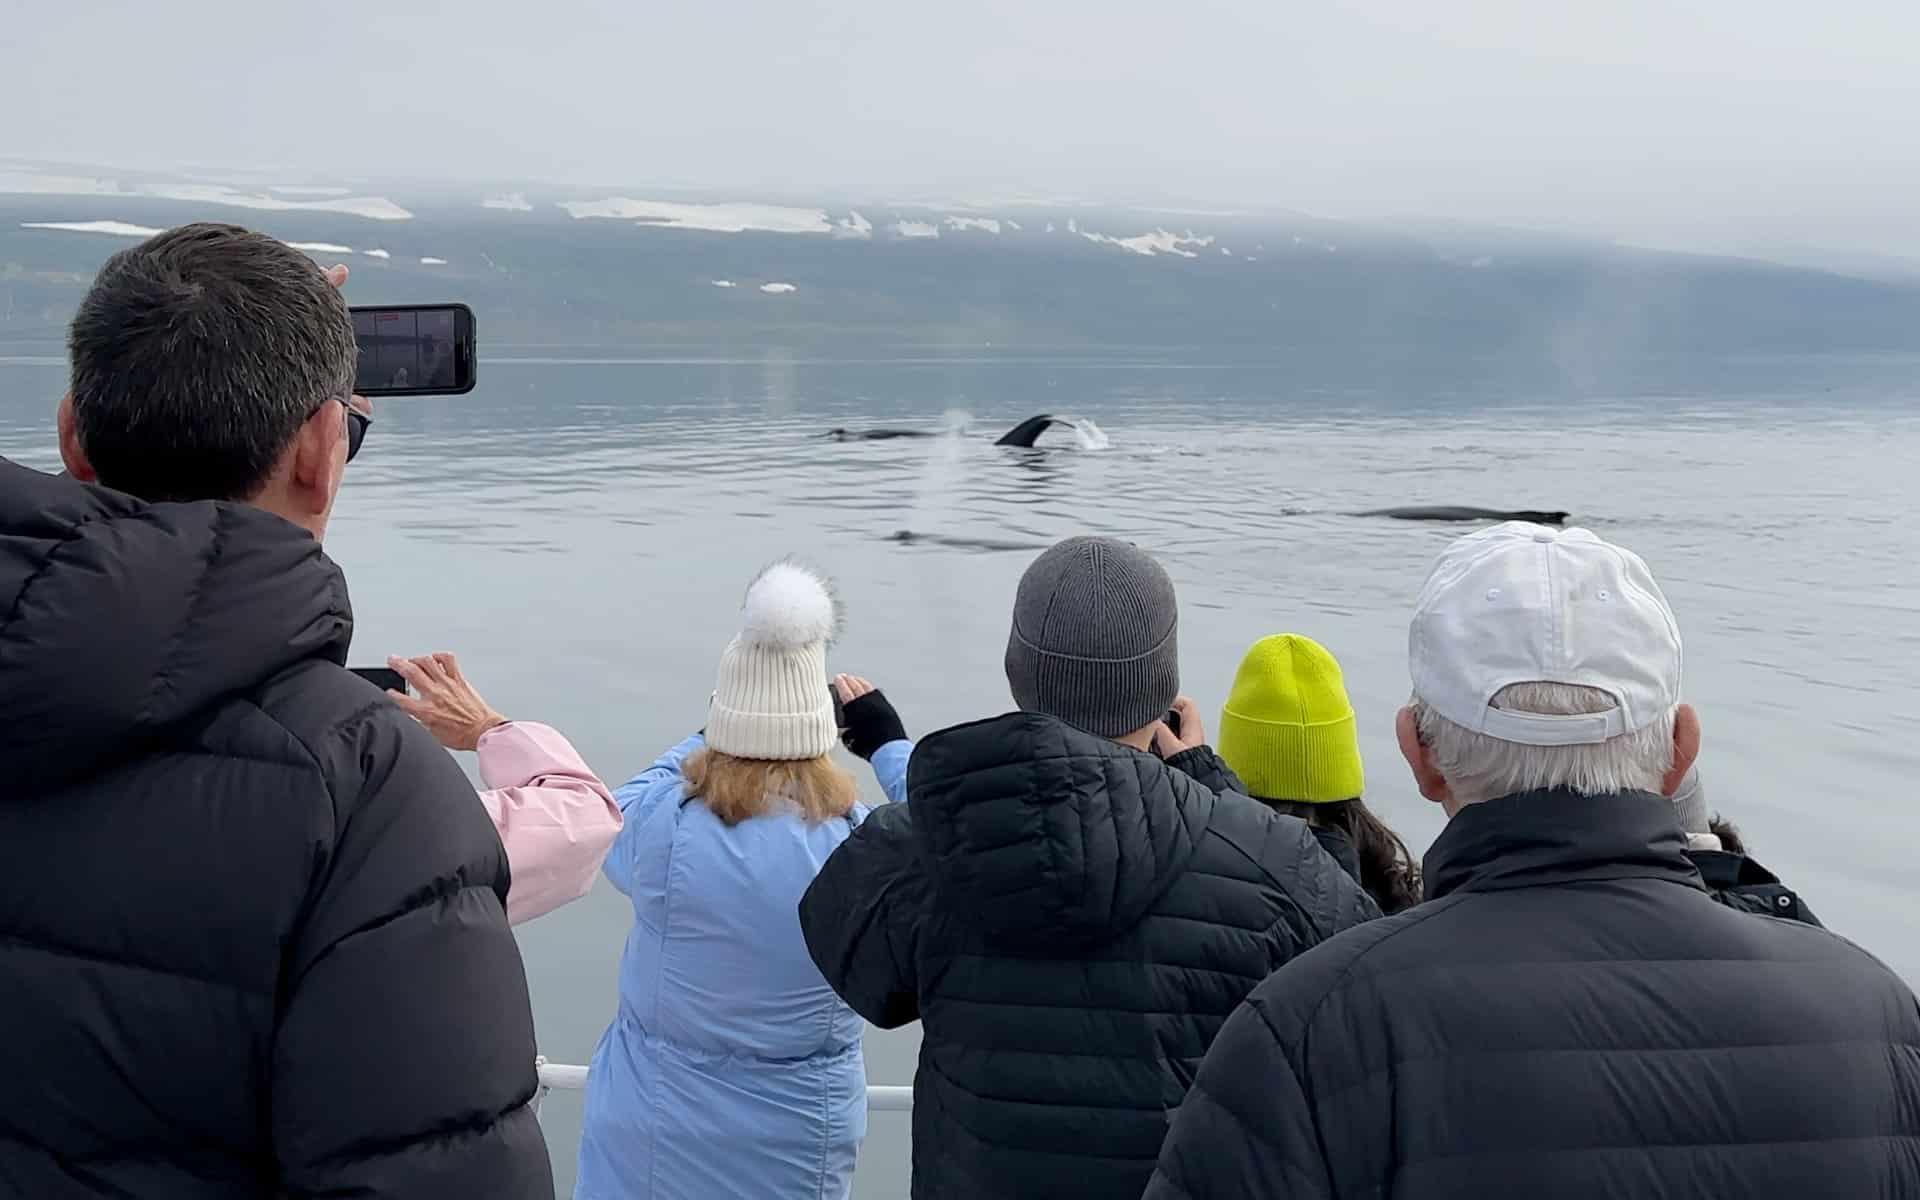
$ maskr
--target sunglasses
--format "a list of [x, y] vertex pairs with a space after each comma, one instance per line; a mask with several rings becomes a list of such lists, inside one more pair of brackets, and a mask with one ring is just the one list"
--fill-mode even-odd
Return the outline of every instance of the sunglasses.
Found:
[[350, 463], [360, 451], [371, 423], [371, 416], [353, 407], [349, 400], [337, 397], [335, 399], [346, 408], [348, 420], [348, 449], [346, 460]]

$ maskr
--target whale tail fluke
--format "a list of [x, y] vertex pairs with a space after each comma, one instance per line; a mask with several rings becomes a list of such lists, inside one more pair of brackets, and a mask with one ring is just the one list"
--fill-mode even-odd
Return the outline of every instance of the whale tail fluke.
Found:
[[1050, 426], [1063, 423], [1050, 414], [1042, 414], [1028, 418], [996, 440], [996, 445], [1032, 448], [1039, 436]]

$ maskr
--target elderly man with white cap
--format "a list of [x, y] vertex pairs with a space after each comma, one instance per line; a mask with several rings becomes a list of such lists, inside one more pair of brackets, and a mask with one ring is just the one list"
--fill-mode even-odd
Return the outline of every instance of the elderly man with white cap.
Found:
[[1450, 819], [1424, 859], [1425, 904], [1343, 934], [1285, 965], [1250, 996], [1215, 1041], [1167, 1139], [1149, 1197], [1691, 1197], [1920, 1197], [1920, 1005], [1907, 985], [1860, 948], [1815, 926], [1754, 915], [1714, 902], [1693, 865], [1673, 801], [1699, 749], [1700, 724], [1681, 698], [1681, 642], [1673, 615], [1644, 562], [1588, 532], [1509, 523], [1460, 540], [1441, 556], [1419, 597], [1409, 641], [1415, 700], [1399, 715], [1399, 739], [1418, 786]]

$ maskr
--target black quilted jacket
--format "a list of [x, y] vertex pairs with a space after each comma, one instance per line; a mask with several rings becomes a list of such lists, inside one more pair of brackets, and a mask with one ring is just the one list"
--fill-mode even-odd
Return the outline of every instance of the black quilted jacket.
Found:
[[1714, 901], [1688, 859], [1670, 801], [1639, 793], [1600, 798], [1541, 792], [1468, 807], [1455, 816], [1425, 857], [1427, 903], [1334, 940], [1297, 959], [1256, 990], [1218, 1037], [1165, 1147], [1150, 1200], [1240, 1200], [1246, 1198], [1445, 1200], [1487, 1197], [1888, 1200], [1920, 1198], [1920, 1008], [1909, 988], [1876, 960], [1840, 937], [1808, 924], [1753, 915]]
[[816, 964], [849, 1005], [883, 1028], [919, 1019], [924, 1029], [913, 1116], [913, 1196], [984, 1198], [1136, 1197], [1146, 1183], [1168, 1123], [1221, 1023], [1257, 983], [1301, 950], [1378, 914], [1371, 901], [1319, 846], [1306, 825], [1243, 796], [1210, 788], [1232, 781], [1209, 750], [1189, 751], [1171, 765], [1037, 715], [1017, 714], [936, 733], [916, 746], [909, 773], [909, 803], [877, 810], [829, 860], [801, 903], [801, 922]]
[[154, 504], [0, 462], [0, 1106], [0, 1197], [244, 1200], [275, 1196], [544, 1198], [553, 1188], [538, 1123], [523, 1105], [535, 1090], [533, 1029], [521, 961], [503, 913], [509, 875], [500, 843], [463, 772], [374, 688], [341, 669], [352, 627], [343, 578], [307, 532], [245, 505]]

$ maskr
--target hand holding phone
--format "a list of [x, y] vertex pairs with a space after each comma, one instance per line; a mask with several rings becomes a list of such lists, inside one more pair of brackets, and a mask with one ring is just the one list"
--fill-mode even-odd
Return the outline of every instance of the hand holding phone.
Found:
[[394, 703], [404, 712], [415, 719], [447, 749], [472, 752], [489, 731], [509, 723], [509, 718], [492, 707], [464, 675], [455, 655], [445, 651], [427, 655], [389, 658], [390, 665], [411, 685], [412, 696], [394, 696]]
[[1206, 733], [1196, 704], [1189, 696], [1178, 696], [1172, 709], [1157, 725], [1152, 743], [1153, 753], [1162, 758], [1170, 758], [1183, 752], [1206, 744]]

